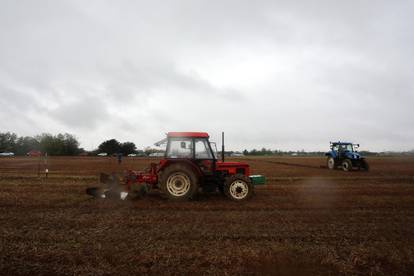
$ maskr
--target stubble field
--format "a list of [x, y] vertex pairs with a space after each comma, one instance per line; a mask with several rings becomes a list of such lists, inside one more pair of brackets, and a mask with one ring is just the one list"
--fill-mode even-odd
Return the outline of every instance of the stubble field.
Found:
[[[264, 174], [267, 178], [267, 185], [256, 189], [255, 197], [244, 203], [233, 203], [218, 194], [201, 195], [197, 200], [186, 202], [170, 202], [154, 191], [145, 199], [134, 201], [95, 200], [85, 194], [85, 188], [96, 185], [99, 172], [121, 171], [125, 169], [143, 169], [155, 159], [127, 158], [119, 166], [114, 158], [78, 157], [53, 157], [48, 159], [49, 178], [38, 177], [38, 158], [0, 158], [0, 275], [74, 275], [204, 274], [339, 275], [410, 275], [414, 269], [414, 158], [369, 158], [371, 171], [346, 173], [341, 171], [327, 171], [323, 158], [255, 158], [235, 159], [249, 163], [254, 174]], [[42, 161], [40, 169], [45, 169]]]

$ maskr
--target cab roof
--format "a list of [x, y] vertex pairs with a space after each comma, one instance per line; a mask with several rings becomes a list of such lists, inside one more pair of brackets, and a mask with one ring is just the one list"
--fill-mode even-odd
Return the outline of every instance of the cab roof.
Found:
[[331, 144], [336, 145], [343, 145], [352, 144], [354, 143], [348, 142], [341, 142], [337, 141], [339, 142], [330, 142]]
[[168, 132], [167, 135], [167, 137], [182, 137], [199, 138], [209, 138], [209, 137], [208, 133], [204, 132]]

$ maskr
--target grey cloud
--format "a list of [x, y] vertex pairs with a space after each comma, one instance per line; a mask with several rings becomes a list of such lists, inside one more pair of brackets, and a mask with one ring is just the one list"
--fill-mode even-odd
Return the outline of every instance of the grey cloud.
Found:
[[225, 130], [236, 149], [256, 147], [322, 149], [332, 139], [354, 140], [368, 145], [373, 150], [414, 148], [412, 127], [414, 115], [411, 105], [414, 99], [414, 61], [411, 53], [414, 43], [412, 1], [254, 1], [115, 1], [18, 1], [4, 0], [0, 9], [0, 89], [1, 117], [0, 128], [28, 135], [40, 132], [75, 132], [86, 148], [93, 148], [105, 137], [117, 136], [119, 140], [131, 140], [140, 145], [148, 145], [170, 130], [205, 130], [213, 133]]
[[215, 86], [207, 80], [202, 78], [197, 72], [181, 72], [174, 64], [166, 62], [162, 63], [156, 60], [135, 64], [130, 61], [125, 61], [118, 67], [102, 70], [106, 84], [104, 88], [108, 91], [108, 95], [115, 100], [121, 101], [135, 100], [139, 103], [145, 104], [150, 96], [158, 93], [195, 94], [208, 95], [212, 97], [217, 97], [225, 99], [231, 98], [239, 101], [245, 98], [243, 94], [236, 89]]
[[92, 130], [100, 123], [104, 123], [109, 115], [106, 104], [98, 98], [94, 97], [86, 98], [79, 99], [69, 103], [64, 103], [53, 109], [48, 112], [48, 116], [52, 117], [54, 119], [61, 121], [63, 124], [76, 129], [81, 129], [84, 131]]

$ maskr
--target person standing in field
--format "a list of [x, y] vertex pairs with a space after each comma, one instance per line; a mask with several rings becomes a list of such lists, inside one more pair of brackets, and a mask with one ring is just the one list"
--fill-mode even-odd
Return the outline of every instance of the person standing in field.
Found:
[[122, 152], [118, 151], [117, 156], [118, 164], [121, 164], [122, 162]]

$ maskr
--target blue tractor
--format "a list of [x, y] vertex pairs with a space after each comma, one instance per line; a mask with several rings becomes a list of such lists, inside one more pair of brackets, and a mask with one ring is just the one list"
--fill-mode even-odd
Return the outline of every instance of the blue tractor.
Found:
[[356, 150], [359, 146], [359, 144], [355, 144], [347, 142], [330, 142], [330, 146], [331, 150], [324, 155], [327, 156], [327, 167], [332, 170], [334, 169], [341, 168], [345, 171], [352, 171], [354, 168], [367, 171], [369, 170], [369, 166], [365, 158], [360, 155]]

